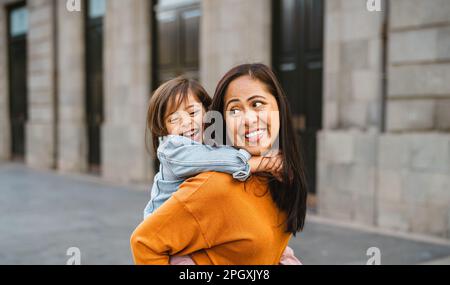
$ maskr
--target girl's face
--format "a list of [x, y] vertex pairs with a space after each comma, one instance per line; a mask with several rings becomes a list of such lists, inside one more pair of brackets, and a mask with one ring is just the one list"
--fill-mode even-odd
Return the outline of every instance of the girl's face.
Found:
[[271, 149], [278, 136], [280, 128], [279, 108], [275, 97], [265, 89], [265, 85], [261, 82], [253, 79], [249, 76], [243, 76], [232, 81], [228, 87], [224, 100], [224, 111], [227, 128], [227, 136], [231, 139], [234, 146], [245, 149], [252, 155], [260, 155]]
[[[169, 135], [178, 135], [187, 137], [197, 142], [202, 143], [203, 139], [203, 116], [205, 112], [205, 109], [203, 105], [191, 91], [189, 91], [187, 98], [176, 108], [173, 103], [169, 103], [164, 118], [166, 129]], [[179, 102], [178, 97], [174, 102]]]

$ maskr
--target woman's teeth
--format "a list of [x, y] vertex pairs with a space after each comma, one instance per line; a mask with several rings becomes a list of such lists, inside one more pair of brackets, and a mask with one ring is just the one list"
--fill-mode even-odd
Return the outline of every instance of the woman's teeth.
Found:
[[259, 131], [255, 131], [245, 135], [246, 138], [249, 139], [254, 138], [261, 135], [265, 133], [265, 130], [257, 130]]

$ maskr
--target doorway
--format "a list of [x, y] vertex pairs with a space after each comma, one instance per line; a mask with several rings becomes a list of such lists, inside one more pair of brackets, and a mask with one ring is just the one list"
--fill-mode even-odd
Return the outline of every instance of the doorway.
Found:
[[103, 45], [104, 41], [103, 28], [103, 19], [105, 12], [105, 0], [86, 0], [86, 11], [85, 29], [86, 41], [86, 106], [87, 132], [88, 134], [88, 160], [89, 172], [96, 174], [100, 174], [101, 170], [101, 127], [104, 120], [103, 101]]
[[[158, 86], [167, 81], [182, 75], [188, 78], [199, 81], [200, 33], [201, 5], [199, 0], [152, 0], [152, 39], [156, 44], [152, 45], [152, 56], [153, 60], [152, 71], [152, 91], [156, 90]], [[159, 162], [157, 158], [153, 160], [154, 169], [159, 169]]]
[[200, 34], [200, 20], [201, 14], [200, 1], [196, 0], [159, 0], [153, 2], [153, 38], [156, 44], [153, 51], [154, 64], [153, 69], [153, 81], [155, 84], [153, 89], [155, 89], [162, 83], [178, 76], [183, 75], [191, 79], [199, 80], [199, 56]]
[[26, 132], [26, 124], [28, 115], [27, 96], [27, 43], [28, 21], [28, 12], [25, 3], [21, 3], [9, 7], [8, 12], [8, 39], [9, 83], [9, 104], [11, 143], [11, 159], [14, 161], [23, 161], [25, 157], [26, 147], [25, 148]]
[[273, 0], [273, 20], [274, 25], [273, 34], [273, 61], [274, 69], [284, 89], [289, 100], [294, 118], [295, 129], [300, 137], [306, 168], [308, 174], [309, 190], [313, 198], [316, 191], [317, 134], [322, 126], [322, 81], [323, 59], [323, 13], [324, 5], [323, 0]]

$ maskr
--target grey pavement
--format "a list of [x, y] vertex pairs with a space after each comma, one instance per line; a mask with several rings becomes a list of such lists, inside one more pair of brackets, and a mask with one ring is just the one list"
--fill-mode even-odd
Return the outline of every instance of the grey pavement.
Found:
[[[0, 167], [0, 264], [65, 264], [69, 258], [66, 254], [69, 247], [77, 247], [81, 250], [81, 264], [132, 264], [129, 243], [130, 234], [141, 220], [142, 211], [148, 200], [148, 194], [143, 187], [110, 185], [98, 179], [85, 176], [62, 175], [50, 172], [32, 170], [20, 164], [2, 163]], [[380, 247], [382, 264], [438, 264], [450, 262], [450, 245], [419, 241], [311, 221], [306, 224], [304, 232], [292, 239], [290, 245], [304, 264], [365, 264], [367, 259], [366, 252], [369, 247]]]
[[304, 230], [297, 238], [293, 238], [290, 243], [296, 254], [304, 264], [312, 264], [325, 265], [329, 264], [336, 265], [342, 264], [347, 265], [364, 265], [370, 257], [366, 255], [369, 248], [376, 247], [380, 250], [381, 256], [381, 264], [386, 265], [410, 265], [426, 263], [433, 264], [449, 264], [450, 260], [450, 245], [444, 245], [433, 242], [426, 242], [403, 238], [390, 235], [379, 234], [362, 230], [319, 223], [310, 222], [306, 224]]

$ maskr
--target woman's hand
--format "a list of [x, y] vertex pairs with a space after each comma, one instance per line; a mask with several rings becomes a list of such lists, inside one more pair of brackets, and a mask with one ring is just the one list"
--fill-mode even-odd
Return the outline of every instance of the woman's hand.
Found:
[[283, 162], [281, 154], [278, 152], [270, 152], [263, 156], [255, 157], [250, 158], [249, 163], [251, 169], [251, 173], [266, 172], [272, 174], [276, 179], [280, 181], [282, 180]]

